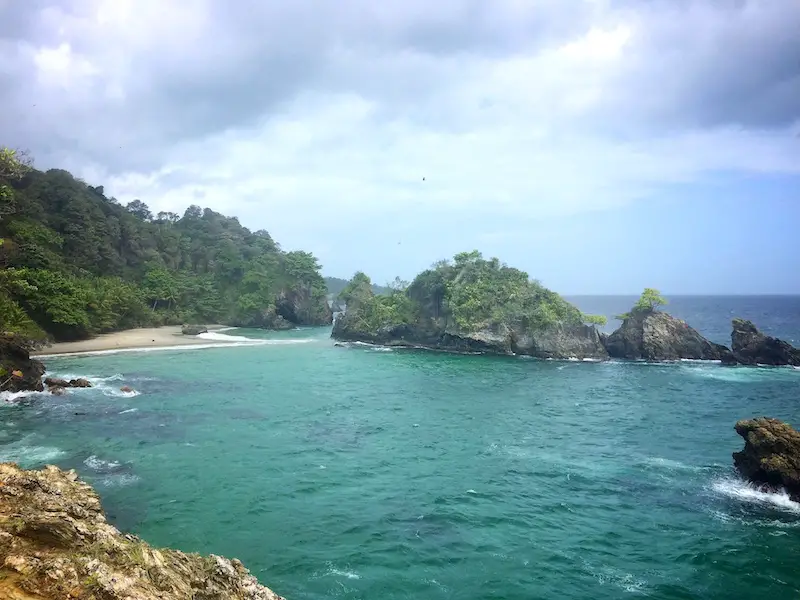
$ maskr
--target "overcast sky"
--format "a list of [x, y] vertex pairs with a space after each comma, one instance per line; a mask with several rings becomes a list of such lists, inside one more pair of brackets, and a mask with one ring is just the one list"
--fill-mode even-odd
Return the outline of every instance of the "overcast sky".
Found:
[[380, 3], [373, 0], [0, 0], [0, 143], [30, 150], [39, 168], [63, 167], [125, 202], [139, 197], [153, 209], [180, 212], [194, 203], [236, 216], [251, 229], [266, 228], [284, 248], [314, 251], [327, 274], [347, 277], [360, 268], [382, 283], [398, 275], [409, 278], [438, 259], [472, 248], [497, 256], [562, 293], [625, 293], [652, 285], [670, 293], [800, 293], [800, 2], [793, 0], [413, 0]]

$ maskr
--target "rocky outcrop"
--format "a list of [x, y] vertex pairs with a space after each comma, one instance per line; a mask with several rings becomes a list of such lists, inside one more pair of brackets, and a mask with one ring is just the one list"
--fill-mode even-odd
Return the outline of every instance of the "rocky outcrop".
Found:
[[309, 287], [301, 286], [288, 290], [284, 290], [279, 293], [276, 299], [275, 306], [276, 313], [286, 321], [295, 325], [322, 326], [331, 324], [333, 319], [333, 313], [324, 292], [320, 293]]
[[0, 468], [0, 598], [19, 600], [105, 599], [122, 600], [283, 600], [279, 596], [260, 584], [237, 559], [230, 560], [216, 555], [202, 556], [169, 549], [155, 549], [135, 536], [123, 534], [106, 522], [98, 496], [89, 485], [79, 481], [74, 471], [66, 472], [52, 466], [36, 471], [25, 471], [10, 463], [2, 463]]
[[538, 358], [603, 360], [609, 358], [600, 335], [594, 327], [584, 325], [566, 326], [557, 325], [536, 329], [525, 327], [521, 324], [512, 326], [504, 325], [470, 331], [459, 330], [441, 319], [421, 320], [415, 325], [403, 324], [385, 326], [373, 331], [363, 329], [356, 313], [345, 313], [338, 316], [334, 324], [332, 338], [343, 341], [358, 341], [390, 346], [422, 347], [436, 350], [456, 352], [475, 352], [505, 355], [515, 354], [532, 356]]
[[0, 334], [0, 391], [18, 392], [23, 391], [43, 391], [44, 387], [42, 380], [45, 368], [41, 362], [30, 357], [30, 348], [26, 340], [14, 334]]
[[658, 311], [646, 311], [633, 314], [624, 319], [622, 325], [605, 339], [605, 346], [611, 358], [656, 361], [671, 361], [683, 359], [720, 360], [728, 364], [736, 362], [730, 350], [724, 346], [710, 342], [685, 322], [666, 313]]
[[207, 333], [208, 331], [207, 327], [203, 325], [195, 324], [184, 324], [181, 329], [182, 335], [190, 335], [194, 336], [198, 335], [202, 333]]
[[49, 377], [44, 380], [44, 384], [49, 388], [88, 388], [93, 387], [91, 383], [88, 379], [82, 378], [67, 380], [60, 378]]
[[784, 488], [793, 500], [800, 501], [800, 433], [780, 420], [764, 417], [736, 422], [735, 431], [745, 439], [745, 445], [742, 451], [733, 453], [734, 465], [744, 477], [755, 484], [764, 486], [773, 491]]
[[787, 342], [761, 333], [751, 321], [737, 318], [732, 321], [733, 330], [731, 336], [733, 354], [740, 363], [753, 365], [757, 364], [778, 366], [787, 365], [800, 366], [800, 349], [795, 348]]

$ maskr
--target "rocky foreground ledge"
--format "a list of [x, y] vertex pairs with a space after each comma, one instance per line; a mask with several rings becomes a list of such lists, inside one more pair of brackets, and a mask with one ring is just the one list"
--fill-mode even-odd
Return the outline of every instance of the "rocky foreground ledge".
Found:
[[11, 463], [0, 463], [0, 598], [18, 600], [190, 600], [284, 600], [269, 589], [260, 585], [241, 562], [213, 555], [203, 556], [167, 549], [155, 549], [135, 536], [123, 534], [107, 522], [97, 495], [89, 485], [78, 480], [77, 473], [49, 466], [41, 470], [26, 471]]
[[800, 433], [788, 424], [773, 418], [761, 417], [736, 422], [735, 431], [745, 439], [744, 449], [733, 454], [734, 465], [743, 476], [754, 484], [766, 487], [772, 491], [786, 490], [792, 500], [800, 502]]

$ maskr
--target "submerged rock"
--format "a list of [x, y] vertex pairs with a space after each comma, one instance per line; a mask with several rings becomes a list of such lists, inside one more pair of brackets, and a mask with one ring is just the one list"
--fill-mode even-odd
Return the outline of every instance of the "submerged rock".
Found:
[[743, 476], [753, 483], [765, 486], [775, 492], [783, 487], [793, 500], [800, 501], [800, 433], [786, 423], [776, 419], [762, 417], [749, 420], [742, 420], [736, 423], [735, 431], [745, 439], [745, 445], [742, 451], [733, 453], [734, 465]]
[[44, 391], [44, 386], [42, 380], [45, 368], [41, 362], [30, 357], [30, 349], [28, 341], [14, 334], [4, 333], [0, 335], [0, 391], [18, 392], [23, 391]]
[[183, 324], [181, 331], [183, 335], [198, 335], [202, 333], [207, 333], [208, 331], [207, 327], [203, 325], [195, 324]]
[[107, 523], [98, 496], [90, 486], [78, 480], [76, 473], [49, 466], [41, 470], [26, 471], [11, 463], [1, 463], [0, 468], [0, 562], [3, 572], [0, 582], [0, 597], [24, 600], [58, 599], [173, 600], [199, 599], [212, 600], [284, 600], [260, 584], [237, 559], [230, 560], [216, 555], [202, 556], [169, 549], [156, 549], [132, 535], [125, 535]]
[[683, 359], [708, 360], [720, 360], [728, 364], [736, 362], [730, 350], [724, 346], [710, 342], [685, 322], [666, 313], [658, 311], [634, 312], [625, 319], [620, 327], [605, 339], [605, 346], [611, 358], [656, 361], [671, 361]]
[[79, 378], [68, 380], [57, 378], [49, 377], [44, 380], [44, 384], [53, 392], [53, 388], [91, 388], [93, 386], [89, 380], [84, 378]]
[[758, 364], [778, 366], [789, 365], [800, 366], [800, 349], [795, 348], [787, 342], [761, 333], [751, 321], [737, 318], [732, 321], [733, 330], [731, 336], [733, 352], [739, 362], [746, 364]]

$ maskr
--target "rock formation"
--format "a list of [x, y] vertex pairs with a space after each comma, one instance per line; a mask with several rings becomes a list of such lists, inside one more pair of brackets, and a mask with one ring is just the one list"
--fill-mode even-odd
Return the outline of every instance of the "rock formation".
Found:
[[13, 392], [26, 391], [43, 391], [44, 387], [42, 377], [45, 371], [44, 365], [39, 361], [31, 358], [29, 352], [31, 348], [26, 340], [17, 335], [5, 333], [0, 335], [0, 391], [9, 391]]
[[771, 418], [762, 417], [749, 420], [742, 420], [736, 423], [735, 431], [745, 439], [745, 445], [742, 451], [733, 453], [734, 465], [745, 478], [756, 484], [765, 486], [772, 490], [785, 489], [793, 500], [800, 501], [800, 433], [784, 422]]
[[49, 388], [88, 388], [93, 387], [91, 383], [88, 379], [82, 378], [67, 380], [59, 378], [48, 377], [44, 380], [44, 384]]
[[337, 316], [331, 337], [344, 341], [359, 341], [391, 346], [422, 347], [437, 350], [457, 352], [478, 352], [490, 354], [516, 354], [545, 358], [606, 360], [608, 356], [600, 335], [594, 327], [578, 324], [569, 326], [555, 325], [536, 329], [517, 324], [510, 327], [506, 325], [490, 326], [468, 330], [461, 329], [441, 319], [422, 320], [415, 324], [388, 325], [374, 330], [363, 329], [356, 313], [345, 313]]
[[193, 336], [208, 332], [207, 326], [196, 324], [184, 324], [181, 330], [183, 335], [193, 335]]
[[753, 365], [758, 364], [779, 366], [784, 365], [800, 366], [800, 349], [795, 348], [787, 342], [761, 333], [752, 322], [737, 318], [732, 321], [733, 330], [731, 336], [733, 354], [740, 363]]
[[52, 466], [36, 471], [25, 471], [10, 463], [1, 463], [0, 469], [0, 597], [16, 600], [107, 600], [284, 600], [258, 582], [240, 562], [213, 555], [205, 557], [169, 549], [155, 549], [134, 536], [123, 534], [107, 523], [98, 496], [89, 485], [79, 481], [74, 471], [66, 472]]
[[625, 318], [621, 326], [605, 339], [605, 347], [612, 358], [655, 361], [667, 361], [684, 359], [719, 360], [729, 364], [736, 362], [730, 350], [724, 346], [710, 342], [685, 322], [666, 313], [654, 310], [650, 311], [635, 312]]
[[279, 293], [276, 299], [275, 306], [276, 313], [286, 321], [295, 325], [321, 326], [332, 324], [333, 314], [324, 293], [317, 293], [310, 287], [299, 286], [289, 290], [285, 290]]

